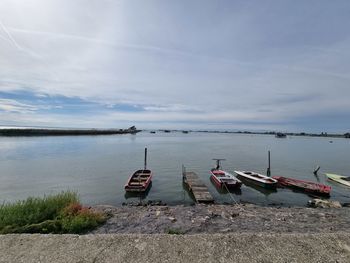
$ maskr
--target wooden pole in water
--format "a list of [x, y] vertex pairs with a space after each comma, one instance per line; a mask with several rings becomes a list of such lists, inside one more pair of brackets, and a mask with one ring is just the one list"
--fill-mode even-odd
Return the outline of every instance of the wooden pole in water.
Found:
[[267, 176], [269, 176], [270, 178], [271, 174], [271, 170], [270, 155], [270, 151], [268, 151], [268, 161]]
[[144, 170], [148, 169], [147, 168], [147, 148], [145, 148], [144, 164]]
[[[147, 148], [145, 148], [144, 165], [144, 170], [148, 169], [147, 168]], [[142, 195], [141, 188], [139, 188], [139, 200], [141, 206], [142, 203]], [[141, 187], [141, 177], [139, 174], [139, 187]]]
[[317, 176], [318, 171], [320, 170], [320, 166], [317, 166], [313, 172], [315, 176], [316, 174]]

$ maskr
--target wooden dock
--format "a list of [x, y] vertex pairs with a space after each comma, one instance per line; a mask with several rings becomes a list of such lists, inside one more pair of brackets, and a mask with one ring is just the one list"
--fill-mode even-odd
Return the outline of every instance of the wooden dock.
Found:
[[192, 193], [197, 203], [212, 203], [215, 201], [214, 200], [208, 189], [206, 185], [202, 182], [197, 174], [193, 172], [188, 172], [187, 173], [185, 169], [183, 169], [183, 182], [187, 185], [189, 189]]

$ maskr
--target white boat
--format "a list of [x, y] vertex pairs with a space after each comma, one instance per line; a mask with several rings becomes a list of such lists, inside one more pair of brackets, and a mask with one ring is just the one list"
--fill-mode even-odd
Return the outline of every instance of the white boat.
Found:
[[236, 174], [241, 178], [259, 186], [266, 188], [273, 189], [277, 187], [277, 182], [279, 182], [275, 179], [255, 172], [249, 171], [235, 171]]

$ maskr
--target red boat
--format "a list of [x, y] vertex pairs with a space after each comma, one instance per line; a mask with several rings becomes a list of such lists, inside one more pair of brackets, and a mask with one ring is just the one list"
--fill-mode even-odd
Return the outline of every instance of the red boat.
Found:
[[153, 174], [151, 170], [147, 169], [147, 148], [145, 148], [145, 152], [144, 169], [142, 170], [138, 170], [131, 175], [128, 180], [125, 186], [125, 191], [130, 192], [145, 192], [148, 188], [150, 185], [152, 178]]
[[272, 178], [276, 179], [278, 181], [278, 185], [281, 187], [288, 187], [296, 189], [304, 192], [313, 194], [318, 195], [322, 195], [329, 196], [331, 191], [331, 187], [326, 185], [312, 182], [308, 181], [301, 180], [279, 176], [273, 176]]
[[242, 182], [233, 175], [225, 171], [220, 169], [220, 161], [225, 159], [213, 159], [217, 161], [217, 163], [216, 168], [211, 169], [210, 172], [212, 181], [214, 182], [217, 187], [221, 188], [225, 187], [229, 189], [237, 189], [241, 187]]

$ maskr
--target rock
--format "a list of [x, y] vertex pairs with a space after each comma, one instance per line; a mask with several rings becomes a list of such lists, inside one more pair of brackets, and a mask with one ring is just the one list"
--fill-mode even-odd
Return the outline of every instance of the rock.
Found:
[[231, 214], [232, 219], [233, 218], [239, 216], [239, 213], [234, 212], [232, 213]]
[[168, 217], [168, 219], [172, 222], [176, 222], [177, 221], [176, 218], [172, 217]]
[[341, 208], [342, 206], [339, 201], [334, 201], [318, 199], [313, 199], [309, 201], [308, 202], [308, 206], [315, 208]]
[[156, 216], [159, 216], [160, 215], [160, 211], [158, 211], [160, 210], [156, 211]]

